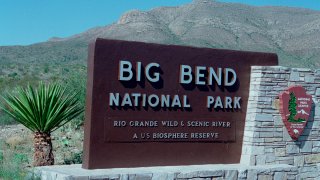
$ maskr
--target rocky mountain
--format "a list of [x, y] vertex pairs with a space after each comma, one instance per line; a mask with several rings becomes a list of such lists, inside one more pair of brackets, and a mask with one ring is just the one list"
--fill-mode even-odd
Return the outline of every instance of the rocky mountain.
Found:
[[[146, 11], [133, 10], [124, 14], [117, 22], [103, 27], [92, 28], [85, 32], [66, 38], [52, 38], [48, 41], [27, 46], [0, 46], [0, 96], [18, 86], [23, 86], [27, 84], [36, 85], [40, 80], [49, 81], [59, 81], [66, 84], [65, 85], [70, 92], [79, 91], [79, 98], [84, 107], [85, 98], [87, 47], [89, 42], [97, 37], [169, 44], [187, 45], [201, 47], [219, 48], [252, 51], [273, 52], [278, 54], [280, 65], [292, 67], [303, 67], [315, 69], [320, 68], [320, 11], [299, 8], [277, 7], [258, 7], [232, 3], [226, 3], [210, 0], [194, 0], [194, 2], [177, 7], [161, 7]], [[13, 121], [0, 111], [0, 124], [7, 124]]]
[[210, 0], [195, 0], [191, 3], [176, 7], [161, 7], [146, 11], [133, 10], [124, 14], [118, 21], [112, 24], [101, 27], [92, 28], [85, 32], [66, 38], [53, 38], [46, 42], [36, 44], [28, 46], [16, 46], [0, 47], [0, 66], [4, 64], [46, 64], [59, 66], [65, 64], [72, 65], [79, 64], [85, 66], [88, 42], [98, 37], [116, 39], [150, 42], [168, 44], [190, 45], [192, 46], [266, 52], [273, 52], [279, 54], [280, 65], [296, 67], [320, 68], [320, 11], [299, 8], [279, 7], [258, 7], [241, 4], [231, 3], [226, 3]]

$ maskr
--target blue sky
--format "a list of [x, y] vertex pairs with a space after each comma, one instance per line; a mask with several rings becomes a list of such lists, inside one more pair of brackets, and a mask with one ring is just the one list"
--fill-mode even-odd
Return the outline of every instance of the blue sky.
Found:
[[[148, 10], [160, 6], [174, 6], [189, 3], [193, 0], [0, 0], [0, 46], [7, 45], [26, 45], [39, 42], [43, 42], [52, 37], [67, 37], [84, 31], [90, 28], [98, 26], [103, 26], [114, 22], [125, 12], [132, 9]], [[219, 0], [225, 2], [238, 2], [246, 4], [261, 6], [268, 5], [300, 7], [320, 10], [320, 0], [233, 0]]]

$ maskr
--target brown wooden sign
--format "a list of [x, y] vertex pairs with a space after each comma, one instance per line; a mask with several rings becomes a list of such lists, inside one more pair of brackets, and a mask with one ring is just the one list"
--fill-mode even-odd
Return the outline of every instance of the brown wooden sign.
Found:
[[251, 65], [278, 65], [278, 60], [275, 54], [234, 51], [166, 45], [151, 44], [147, 43], [97, 39], [89, 48], [87, 97], [86, 102], [86, 109], [84, 155], [83, 168], [133, 167], [142, 166], [179, 165], [217, 163], [239, 163], [240, 159], [249, 87]]
[[312, 104], [312, 96], [307, 94], [306, 95], [306, 90], [301, 86], [292, 86], [287, 89], [287, 90], [280, 94], [279, 98], [280, 102], [280, 110], [281, 116], [285, 126], [287, 129], [289, 134], [293, 140], [298, 140], [298, 137], [302, 134], [310, 115]]

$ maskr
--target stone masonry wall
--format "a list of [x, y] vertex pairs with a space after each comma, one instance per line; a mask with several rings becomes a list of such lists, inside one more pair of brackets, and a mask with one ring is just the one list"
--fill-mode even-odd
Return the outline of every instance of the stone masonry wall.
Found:
[[237, 164], [217, 164], [213, 165], [201, 165], [179, 166], [167, 166], [153, 167], [131, 168], [98, 169], [92, 170], [82, 169], [80, 165], [63, 165], [36, 167], [36, 174], [43, 180], [252, 180], [256, 179], [263, 180], [296, 180], [297, 174], [297, 168], [289, 165], [278, 164], [278, 165], [248, 166]]
[[[178, 166], [139, 168], [119, 168], [112, 169], [90, 170], [82, 169], [80, 165], [62, 166], [39, 167], [37, 174], [43, 179], [53, 180], [57, 179], [72, 179], [76, 180], [89, 179], [135, 180], [139, 179], [152, 180], [222, 180], [226, 179], [231, 180], [281, 180], [320, 179], [320, 74], [320, 70], [301, 69], [276, 66], [273, 67], [257, 66], [252, 67], [250, 89], [244, 135], [241, 159], [240, 164], [228, 164], [182, 166]], [[289, 135], [286, 128], [283, 123], [279, 111], [279, 104], [278, 95], [292, 85], [300, 85], [307, 89], [307, 94], [312, 95], [313, 99], [312, 111], [304, 132], [297, 141], [293, 141]]]
[[[249, 96], [242, 153], [241, 160], [241, 164], [252, 165], [285, 164], [292, 165], [298, 168], [299, 175], [296, 179], [313, 179], [319, 176], [317, 165], [320, 161], [320, 70], [313, 70], [301, 68], [289, 68], [277, 66], [268, 67], [258, 66], [253, 66], [251, 74], [250, 92]], [[303, 133], [297, 141], [293, 141], [289, 135], [284, 125], [279, 112], [279, 104], [278, 95], [292, 85], [301, 85], [307, 90], [307, 94], [312, 95], [313, 99], [312, 111], [310, 117]]]

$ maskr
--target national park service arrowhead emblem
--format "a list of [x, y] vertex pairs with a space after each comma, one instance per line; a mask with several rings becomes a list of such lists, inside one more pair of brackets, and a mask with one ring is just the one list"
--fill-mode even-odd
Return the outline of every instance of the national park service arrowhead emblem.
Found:
[[280, 110], [281, 116], [285, 126], [287, 129], [289, 134], [293, 140], [297, 140], [298, 138], [302, 133], [306, 125], [310, 115], [312, 103], [312, 96], [306, 94], [306, 90], [301, 86], [292, 86], [287, 89], [287, 90], [283, 92], [279, 95], [280, 105]]

